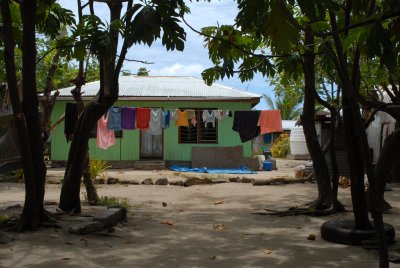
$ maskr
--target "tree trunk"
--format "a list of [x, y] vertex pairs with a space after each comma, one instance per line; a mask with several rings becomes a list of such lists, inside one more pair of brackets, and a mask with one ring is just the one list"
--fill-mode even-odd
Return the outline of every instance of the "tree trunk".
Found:
[[43, 206], [44, 201], [45, 189], [46, 168], [44, 158], [43, 143], [40, 123], [39, 108], [38, 94], [36, 86], [36, 38], [35, 34], [36, 16], [36, 0], [24, 1], [21, 4], [21, 14], [23, 25], [22, 62], [23, 60], [22, 72], [23, 76], [23, 99], [22, 104], [26, 119], [29, 141], [33, 157], [32, 161], [34, 168], [37, 196], [36, 194], [39, 215], [42, 220], [46, 218]]
[[351, 186], [351, 192], [356, 228], [360, 230], [369, 229], [371, 228], [368, 217], [368, 212], [366, 204], [366, 199], [364, 181], [364, 163], [362, 153], [360, 149], [360, 137], [354, 132], [359, 132], [357, 129], [357, 124], [355, 123], [353, 110], [346, 96], [342, 95], [343, 111], [343, 117], [348, 161], [350, 170]]
[[304, 62], [303, 66], [305, 77], [304, 102], [303, 107], [303, 113], [301, 117], [301, 120], [309, 153], [314, 165], [314, 174], [316, 178], [318, 187], [318, 197], [315, 209], [326, 209], [331, 207], [332, 203], [332, 191], [328, 169], [324, 155], [317, 136], [314, 117], [315, 113], [315, 86], [314, 63], [315, 56], [314, 55], [314, 37], [311, 29], [309, 26], [305, 32], [305, 46], [307, 49], [303, 58]]
[[[126, 55], [126, 51], [122, 51], [116, 68], [116, 58], [118, 43], [118, 31], [115, 29], [110, 29], [110, 37], [112, 46], [106, 58], [100, 59], [100, 90], [96, 97], [88, 104], [80, 115], [77, 123], [75, 127], [73, 139], [71, 143], [65, 175], [60, 197], [60, 208], [64, 211], [77, 213], [81, 211], [80, 198], [80, 180], [83, 174], [85, 159], [88, 149], [88, 143], [91, 130], [102, 115], [107, 112], [110, 107], [118, 98], [119, 86], [118, 81], [118, 77], [122, 63], [120, 63]], [[122, 6], [121, 2], [112, 2], [108, 4], [110, 9], [110, 23], [120, 18]]]
[[369, 198], [372, 216], [374, 220], [375, 227], [378, 237], [380, 261], [380, 267], [389, 267], [387, 244], [386, 237], [384, 232], [382, 212], [383, 210], [384, 191], [386, 183], [391, 181], [394, 176], [398, 177], [400, 174], [400, 130], [397, 130], [388, 136], [380, 153], [374, 172], [374, 180], [370, 182], [370, 187]]
[[[84, 159], [83, 180], [86, 189], [87, 195], [88, 200], [91, 205], [96, 205], [98, 202], [98, 196], [97, 191], [94, 185], [90, 171], [90, 165], [89, 150], [87, 150], [86, 155]], [[82, 99], [81, 90], [82, 86], [86, 83], [86, 72], [84, 72], [84, 61], [82, 58], [79, 62], [79, 69], [78, 74], [74, 82], [76, 87], [71, 92], [77, 104], [78, 110], [78, 114], [82, 113], [84, 109], [84, 103]], [[77, 0], [78, 6], [78, 11], [79, 23], [83, 22], [83, 9], [82, 5], [81, 0]], [[87, 69], [88, 65], [89, 58], [87, 58], [86, 67]]]
[[88, 201], [90, 205], [95, 205], [97, 204], [99, 199], [96, 188], [95, 189], [90, 170], [90, 162], [89, 153], [88, 150], [85, 158], [85, 162], [83, 172], [83, 181], [86, 189], [87, 197]]
[[331, 181], [332, 181], [333, 201], [333, 205], [336, 211], [344, 211], [345, 209], [343, 205], [338, 199], [339, 175], [340, 177], [338, 166], [336, 155], [335, 144], [335, 138], [339, 125], [340, 119], [337, 115], [336, 111], [331, 111], [330, 134], [330, 151], [329, 149], [330, 155], [332, 172], [332, 176]]
[[81, 211], [80, 198], [80, 185], [88, 149], [88, 143], [90, 135], [90, 132], [94, 125], [102, 114], [98, 103], [92, 101], [85, 107], [83, 112], [79, 116], [74, 132], [69, 153], [67, 166], [65, 171], [64, 180], [61, 192], [59, 206], [63, 211], [68, 212], [78, 213]]
[[[42, 189], [40, 183], [43, 178], [37, 176], [39, 175], [45, 175], [39, 160], [34, 161], [33, 155], [37, 152], [32, 151], [40, 147], [40, 143], [33, 146], [30, 145], [36, 142], [34, 134], [30, 133], [36, 130], [35, 122], [27, 122], [25, 115], [20, 102], [21, 98], [18, 91], [15, 62], [14, 50], [15, 46], [10, 9], [8, 1], [3, 1], [1, 7], [4, 31], [4, 55], [6, 72], [10, 98], [14, 114], [14, 120], [18, 138], [20, 145], [20, 151], [24, 173], [25, 183], [25, 202], [22, 215], [17, 227], [19, 231], [36, 229], [40, 224], [43, 214], [43, 208], [44, 182]], [[21, 8], [24, 26], [23, 39], [23, 75], [25, 83], [33, 82], [33, 91], [36, 84], [34, 66], [33, 71], [29, 71], [27, 64], [32, 61], [29, 57], [33, 57], [33, 61], [35, 60], [35, 52], [28, 47], [32, 44], [32, 37], [34, 40], [34, 34], [35, 20], [28, 13], [35, 14], [36, 1], [29, 2]], [[30, 111], [38, 115], [38, 110], [34, 111], [32, 107], [24, 106]], [[24, 92], [31, 89], [29, 84], [25, 85]], [[28, 126], [35, 127], [28, 132]], [[37, 101], [37, 93], [32, 101]], [[28, 93], [27, 100], [32, 95]], [[33, 120], [37, 119], [33, 114]], [[35, 167], [36, 162], [40, 164]], [[44, 165], [44, 158], [42, 160]]]
[[[360, 54], [357, 48], [354, 54], [352, 80], [349, 74], [349, 66], [346, 55], [343, 49], [342, 41], [337, 30], [337, 26], [335, 13], [329, 9], [329, 17], [332, 30], [335, 34], [333, 36], [336, 52], [331, 49], [331, 56], [336, 68], [339, 78], [340, 85], [343, 90], [342, 100], [343, 110], [343, 117], [348, 160], [352, 187], [351, 187], [353, 210], [356, 228], [360, 230], [370, 229], [371, 227], [369, 220], [364, 185], [364, 167], [366, 154], [369, 154], [365, 150], [365, 144], [368, 144], [365, 131], [363, 127], [362, 118], [360, 112], [360, 108], [356, 98], [359, 88], [359, 60]], [[345, 2], [350, 5], [346, 9], [346, 25], [349, 24], [351, 6], [351, 2]]]
[[[83, 181], [86, 189], [87, 195], [88, 200], [91, 205], [96, 205], [98, 202], [98, 195], [96, 189], [94, 185], [90, 171], [90, 165], [89, 150], [87, 150], [86, 155], [84, 159], [83, 176]], [[83, 75], [83, 61], [81, 61], [80, 64], [78, 77], [75, 79], [76, 86], [72, 93], [77, 104], [78, 110], [78, 114], [81, 114], [84, 110], [84, 103], [81, 96], [81, 88], [84, 83], [85, 79]]]
[[53, 91], [54, 89], [54, 84], [53, 82], [54, 76], [58, 67], [58, 64], [61, 52], [60, 50], [57, 50], [56, 54], [54, 55], [52, 59], [52, 63], [48, 71], [46, 82], [46, 84], [43, 95], [43, 99], [41, 102], [42, 109], [41, 118], [41, 131], [42, 133], [46, 131], [48, 129], [50, 121], [51, 116], [55, 102], [56, 98], [58, 97], [59, 93], [58, 91], [55, 92], [53, 96], [51, 96], [52, 89]]

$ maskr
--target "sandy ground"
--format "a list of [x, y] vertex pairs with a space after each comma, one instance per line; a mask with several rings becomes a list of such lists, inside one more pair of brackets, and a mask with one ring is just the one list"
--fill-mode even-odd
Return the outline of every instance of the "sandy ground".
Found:
[[[167, 178], [171, 181], [183, 180], [189, 177], [206, 178], [237, 178], [235, 177], [243, 178], [243, 177], [256, 180], [272, 179], [277, 178], [285, 178], [292, 179], [295, 174], [295, 167], [301, 165], [305, 165], [308, 161], [297, 160], [277, 159], [276, 163], [277, 165], [277, 170], [267, 171], [259, 171], [255, 174], [208, 174], [202, 173], [180, 172], [171, 171], [166, 169], [164, 170], [145, 170], [123, 169], [109, 169], [106, 173], [106, 177], [117, 178], [119, 181], [124, 182], [135, 181], [139, 183], [148, 178], [150, 178], [154, 180], [160, 178]], [[47, 181], [51, 183], [58, 183], [63, 178], [64, 172], [64, 168], [50, 168], [47, 172]]]
[[[316, 196], [316, 184], [312, 183], [265, 186], [254, 186], [242, 183], [226, 183], [188, 187], [147, 185], [98, 185], [99, 194], [127, 198], [132, 206], [128, 213], [128, 221], [116, 227], [114, 232], [107, 237], [94, 234], [83, 236], [75, 236], [68, 234], [65, 230], [53, 229], [42, 229], [35, 233], [7, 234], [13, 239], [6, 244], [0, 244], [0, 267], [352, 267], [378, 267], [377, 253], [357, 247], [333, 244], [325, 241], [320, 237], [319, 230], [322, 223], [328, 220], [353, 217], [350, 212], [324, 217], [293, 216], [289, 217], [266, 216], [254, 214], [264, 208], [275, 209], [283, 209], [313, 200]], [[0, 183], [0, 207], [24, 201], [23, 184]], [[385, 221], [394, 225], [396, 230], [400, 230], [400, 185], [394, 185], [393, 191], [386, 192], [386, 198], [394, 207], [389, 214], [385, 215]], [[59, 201], [60, 185], [48, 184], [46, 190], [46, 201]], [[350, 189], [340, 189], [340, 199], [350, 210]], [[396, 244], [391, 247], [391, 257], [398, 258], [400, 254], [400, 248]], [[316, 241], [306, 240], [309, 234], [316, 234]], [[162, 224], [163, 220], [171, 222], [174, 226]], [[162, 202], [167, 202], [167, 207], [162, 206]]]

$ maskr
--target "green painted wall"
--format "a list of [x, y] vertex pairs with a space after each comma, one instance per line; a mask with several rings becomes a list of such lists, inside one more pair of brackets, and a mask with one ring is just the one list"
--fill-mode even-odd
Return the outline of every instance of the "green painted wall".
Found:
[[[173, 120], [170, 127], [164, 130], [164, 160], [187, 161], [191, 161], [191, 148], [194, 146], [204, 147], [215, 146], [233, 146], [242, 145], [244, 150], [244, 157], [251, 157], [251, 142], [241, 143], [238, 133], [232, 130], [233, 121], [233, 117], [224, 117], [223, 121], [218, 121], [218, 144], [178, 144], [178, 127], [175, 126]], [[122, 139], [116, 137], [116, 144], [106, 150], [102, 149], [96, 147], [96, 139], [90, 139], [89, 144], [90, 155], [91, 159], [116, 160], [139, 160], [140, 156], [140, 146], [139, 142], [140, 138], [138, 130], [124, 130]], [[191, 101], [181, 102], [164, 102], [160, 101], [156, 102], [145, 102], [117, 101], [114, 106], [147, 107], [159, 107], [164, 109], [187, 108], [213, 108], [225, 110], [251, 110], [251, 103], [227, 102], [195, 102]], [[67, 160], [69, 148], [70, 144], [66, 142], [64, 131], [64, 125], [62, 122], [54, 131], [51, 136], [51, 160]], [[57, 101], [52, 114], [52, 124], [65, 112], [66, 101]]]

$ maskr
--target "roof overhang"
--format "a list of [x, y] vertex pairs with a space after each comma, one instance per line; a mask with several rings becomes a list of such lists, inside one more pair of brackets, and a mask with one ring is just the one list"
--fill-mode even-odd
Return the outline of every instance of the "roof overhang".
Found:
[[[143, 97], [120, 96], [117, 101], [175, 101], [191, 101], [210, 102], [214, 101], [229, 102], [245, 102], [252, 103], [255, 107], [260, 101], [261, 97], [245, 98], [240, 98], [212, 97], [147, 97], [149, 96]], [[71, 101], [75, 99], [71, 96], [60, 96], [56, 99], [59, 101]], [[82, 96], [83, 101], [88, 101], [92, 100], [95, 96]]]

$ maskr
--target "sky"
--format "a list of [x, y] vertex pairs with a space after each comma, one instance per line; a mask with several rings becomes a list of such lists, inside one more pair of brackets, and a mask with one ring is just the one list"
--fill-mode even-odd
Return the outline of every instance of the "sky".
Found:
[[[189, 29], [186, 25], [182, 24], [187, 34], [184, 51], [168, 51], [162, 46], [161, 41], [156, 41], [150, 48], [146, 45], [133, 45], [125, 58], [139, 60], [155, 63], [153, 64], [147, 64], [125, 61], [122, 70], [127, 70], [134, 75], [140, 67], [144, 67], [150, 71], [150, 75], [157, 76], [192, 76], [197, 78], [201, 78], [201, 72], [205, 69], [214, 66], [208, 56], [208, 50], [204, 46], [203, 38], [196, 33]], [[199, 31], [202, 27], [220, 25], [233, 23], [237, 12], [236, 2], [232, 0], [216, 0], [209, 2], [198, 1], [188, 2], [191, 12], [185, 16], [186, 21], [193, 27]], [[260, 75], [256, 75], [252, 81], [243, 83], [236, 77], [216, 81], [215, 83], [232, 87], [260, 95], [265, 94], [273, 95], [272, 88], [268, 86], [270, 84]], [[108, 7], [103, 3], [95, 3], [95, 12], [101, 18], [108, 18]], [[72, 10], [77, 15], [76, 1], [66, 0], [59, 0], [60, 4], [65, 8]], [[254, 108], [259, 109], [267, 109], [265, 102], [262, 98], [259, 104]]]

